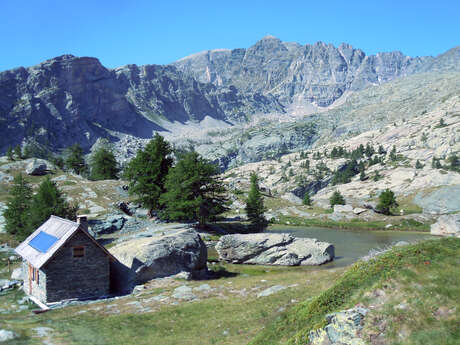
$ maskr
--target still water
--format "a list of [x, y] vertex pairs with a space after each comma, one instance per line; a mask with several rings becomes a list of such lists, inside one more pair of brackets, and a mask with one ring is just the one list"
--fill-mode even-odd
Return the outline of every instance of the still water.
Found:
[[427, 233], [404, 232], [392, 231], [347, 230], [310, 227], [301, 227], [273, 226], [266, 232], [288, 233], [295, 237], [304, 238], [315, 238], [321, 241], [329, 242], [335, 246], [335, 257], [334, 261], [321, 266], [322, 268], [344, 267], [354, 262], [360, 258], [368, 254], [371, 249], [378, 248], [383, 248], [396, 242], [401, 241], [414, 242], [420, 240], [434, 238]]

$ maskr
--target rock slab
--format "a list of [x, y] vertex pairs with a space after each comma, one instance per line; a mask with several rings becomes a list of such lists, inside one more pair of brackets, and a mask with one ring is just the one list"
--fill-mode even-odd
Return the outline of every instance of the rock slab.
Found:
[[262, 233], [256, 234], [235, 234], [222, 236], [216, 246], [217, 251], [221, 260], [233, 263], [240, 264], [279, 265], [291, 266], [306, 265], [319, 265], [333, 260], [334, 256], [334, 247], [331, 243], [321, 242], [316, 239], [306, 238], [296, 238], [288, 234], [282, 234], [274, 233], [270, 234]]
[[437, 222], [431, 225], [431, 234], [441, 236], [449, 236], [460, 237], [460, 214], [455, 214], [451, 215], [444, 215], [439, 217]]
[[28, 164], [26, 168], [26, 172], [28, 175], [37, 176], [45, 175], [47, 173], [48, 167], [46, 161], [39, 159], [35, 159]]
[[363, 327], [364, 316], [368, 313], [369, 309], [358, 307], [354, 308], [326, 315], [326, 319], [327, 325], [323, 328], [312, 331], [309, 334], [309, 344], [316, 345], [322, 345], [326, 344], [331, 345], [341, 345], [345, 344], [354, 345], [365, 345], [364, 340], [360, 338], [360, 332]]
[[152, 279], [157, 278], [175, 275], [181, 272], [190, 272], [193, 277], [199, 277], [205, 275], [206, 271], [207, 253], [207, 249], [205, 244], [197, 232], [190, 228], [184, 228], [162, 235], [149, 237], [137, 238], [121, 243], [110, 249], [111, 252], [119, 262], [119, 266], [115, 270], [115, 274], [121, 285], [119, 289], [124, 290], [135, 285], [144, 283]]

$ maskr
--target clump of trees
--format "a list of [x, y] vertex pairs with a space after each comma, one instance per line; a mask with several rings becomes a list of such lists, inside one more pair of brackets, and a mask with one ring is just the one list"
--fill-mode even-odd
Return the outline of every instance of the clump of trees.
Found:
[[139, 150], [136, 155], [129, 163], [124, 172], [124, 176], [129, 182], [129, 194], [136, 196], [136, 201], [149, 209], [150, 215], [154, 209], [160, 209], [161, 205], [160, 200], [160, 196], [166, 192], [165, 185], [167, 175], [173, 163], [172, 152], [170, 144], [164, 140], [162, 136], [156, 134], [143, 150]]
[[384, 190], [379, 196], [379, 201], [376, 207], [377, 210], [386, 215], [390, 215], [391, 213], [391, 209], [394, 208], [398, 207], [398, 204], [395, 197], [394, 192], [389, 189]]
[[345, 205], [345, 200], [341, 193], [337, 190], [336, 190], [329, 199], [331, 208], [335, 207], [333, 206], [336, 205]]
[[219, 171], [217, 166], [208, 161], [195, 152], [189, 152], [180, 157], [176, 165], [169, 170], [164, 186], [166, 191], [160, 197], [160, 204], [163, 209], [161, 213], [163, 218], [170, 220], [189, 221], [191, 220], [198, 221], [200, 226], [204, 225], [209, 220], [213, 221], [217, 219], [217, 216], [229, 209], [226, 206], [228, 201], [225, 196], [226, 190], [221, 180], [218, 176]]
[[194, 151], [177, 153], [177, 162], [174, 166], [173, 152], [169, 143], [157, 133], [154, 138], [148, 143], [144, 150], [140, 150], [127, 166], [124, 173], [125, 178], [129, 181], [129, 193], [136, 197], [136, 201], [148, 208], [150, 216], [155, 212], [163, 219], [178, 221], [198, 221], [200, 225], [204, 225], [207, 221], [214, 221], [221, 214], [227, 210], [228, 201], [225, 196], [226, 189], [222, 181], [218, 176], [219, 171], [218, 167], [202, 157]]
[[32, 189], [23, 176], [20, 174], [14, 178], [13, 185], [10, 191], [6, 209], [4, 215], [6, 223], [5, 226], [7, 232], [14, 235], [21, 240], [25, 239], [30, 234], [52, 215], [54, 215], [73, 220], [75, 220], [78, 209], [78, 205], [71, 205], [66, 201], [65, 197], [50, 178], [47, 176], [39, 186], [37, 193], [33, 194]]
[[83, 174], [87, 172], [87, 166], [85, 162], [84, 156], [84, 152], [82, 148], [79, 144], [75, 144], [65, 149], [65, 154], [64, 165], [66, 169], [72, 171], [77, 174]]
[[119, 171], [118, 164], [114, 155], [112, 151], [107, 147], [101, 147], [92, 154], [90, 161], [90, 167], [91, 173], [90, 175], [91, 179], [95, 180], [116, 179]]
[[303, 205], [310, 206], [312, 205], [312, 201], [310, 196], [308, 192], [306, 192], [302, 201]]
[[247, 217], [250, 223], [250, 227], [252, 231], [262, 231], [268, 225], [268, 221], [265, 219], [264, 215], [265, 209], [262, 195], [260, 191], [258, 181], [258, 177], [256, 173], [252, 173], [250, 177], [250, 188], [247, 200], [246, 201], [246, 211]]

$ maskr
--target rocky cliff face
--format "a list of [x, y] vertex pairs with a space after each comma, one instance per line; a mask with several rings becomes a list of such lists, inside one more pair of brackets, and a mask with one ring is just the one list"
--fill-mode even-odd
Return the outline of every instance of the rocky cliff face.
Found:
[[107, 69], [95, 58], [80, 58], [69, 55], [64, 55], [29, 68], [20, 68], [0, 73], [0, 151], [5, 151], [8, 146], [18, 144], [25, 138], [32, 138], [55, 149], [64, 147], [77, 142], [88, 148], [101, 136], [115, 140], [124, 134], [140, 138], [150, 138], [153, 131], [163, 130], [160, 124], [162, 119], [171, 122], [199, 121], [208, 116], [219, 120], [237, 122], [246, 120], [247, 114], [275, 111], [283, 112], [283, 108], [274, 97], [248, 92], [243, 93], [233, 86], [223, 87], [202, 83], [170, 66], [147, 65], [143, 66], [130, 65], [111, 70]]
[[400, 52], [381, 53], [369, 56], [348, 44], [342, 44], [338, 47], [320, 42], [304, 46], [294, 43], [287, 43], [268, 35], [248, 49], [220, 50], [211, 50], [192, 55], [177, 61], [173, 65], [200, 81], [217, 85], [234, 85], [242, 90], [256, 90], [262, 93], [276, 95], [285, 105], [297, 100], [322, 106], [330, 105], [348, 90], [359, 90], [371, 85], [377, 85], [399, 77], [423, 71], [454, 69], [459, 70], [460, 49], [458, 47], [436, 58], [430, 57], [412, 58], [404, 55]]

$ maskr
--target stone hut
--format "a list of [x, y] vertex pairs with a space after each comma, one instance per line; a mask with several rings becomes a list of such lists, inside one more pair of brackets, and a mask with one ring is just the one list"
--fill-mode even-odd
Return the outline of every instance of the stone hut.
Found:
[[70, 221], [56, 216], [52, 216], [23, 242], [15, 250], [23, 259], [23, 265], [24, 291], [30, 296], [45, 304], [70, 299], [84, 299], [104, 296], [110, 294], [110, 270], [111, 262], [115, 260], [111, 254], [88, 233], [86, 216], [80, 216], [77, 222]]

